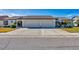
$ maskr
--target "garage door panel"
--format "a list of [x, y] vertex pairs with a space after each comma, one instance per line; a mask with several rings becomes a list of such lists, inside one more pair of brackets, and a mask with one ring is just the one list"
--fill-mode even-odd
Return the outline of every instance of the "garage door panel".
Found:
[[23, 20], [23, 27], [55, 27], [55, 22], [52, 20]]
[[55, 27], [54, 21], [52, 20], [47, 20], [45, 21], [44, 19], [43, 23], [41, 20], [41, 27]]
[[25, 20], [27, 21], [23, 21], [23, 27], [40, 27], [40, 22], [36, 20]]
[[26, 27], [39, 27], [40, 26], [39, 23], [28, 23], [23, 25]]

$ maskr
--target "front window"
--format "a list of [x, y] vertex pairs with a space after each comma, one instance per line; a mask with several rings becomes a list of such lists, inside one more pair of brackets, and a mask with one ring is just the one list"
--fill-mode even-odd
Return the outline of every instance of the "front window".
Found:
[[12, 19], [11, 22], [12, 23], [13, 23]]
[[4, 25], [8, 25], [8, 21], [4, 21]]

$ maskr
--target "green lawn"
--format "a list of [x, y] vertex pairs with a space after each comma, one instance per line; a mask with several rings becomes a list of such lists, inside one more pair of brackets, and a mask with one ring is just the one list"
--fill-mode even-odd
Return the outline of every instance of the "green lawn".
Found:
[[72, 28], [62, 28], [62, 30], [73, 33], [78, 33], [79, 31], [79, 27], [74, 27]]

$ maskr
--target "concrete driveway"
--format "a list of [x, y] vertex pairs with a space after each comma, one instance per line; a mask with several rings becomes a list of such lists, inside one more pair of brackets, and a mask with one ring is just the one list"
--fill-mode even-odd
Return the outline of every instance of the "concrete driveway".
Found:
[[[0, 34], [0, 50], [55, 50], [55, 49], [59, 50], [66, 49], [66, 50], [71, 49], [69, 50], [73, 49], [77, 49], [78, 51], [79, 47], [79, 36], [77, 37], [72, 36], [70, 37], [66, 37], [69, 36], [70, 33], [63, 31], [59, 29], [33, 29], [21, 28], [19, 29], [18, 29], [14, 31], [6, 33], [1, 33], [4, 34], [5, 34], [5, 36], [3, 35], [1, 36]], [[10, 35], [12, 36], [9, 36]], [[65, 36], [66, 35], [68, 36]]]
[[68, 35], [69, 33], [61, 30], [59, 29], [33, 29], [23, 28], [19, 28], [21, 29], [17, 29], [14, 31], [6, 33], [8, 35], [37, 35], [41, 36], [42, 34], [42, 36], [53, 35]]

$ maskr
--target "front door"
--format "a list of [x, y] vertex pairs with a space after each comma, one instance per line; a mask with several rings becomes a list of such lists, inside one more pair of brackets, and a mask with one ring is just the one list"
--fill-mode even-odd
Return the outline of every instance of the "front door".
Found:
[[17, 27], [22, 27], [22, 21], [17, 21]]

